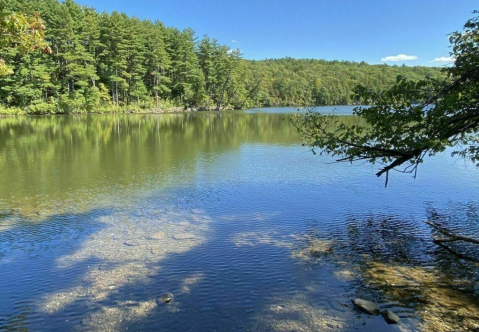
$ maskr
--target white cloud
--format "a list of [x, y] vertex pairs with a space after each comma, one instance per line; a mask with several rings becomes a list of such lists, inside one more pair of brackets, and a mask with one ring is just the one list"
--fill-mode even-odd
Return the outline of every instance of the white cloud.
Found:
[[388, 56], [381, 59], [381, 61], [386, 62], [390, 62], [407, 61], [414, 60], [418, 59], [418, 57], [414, 55], [410, 56], [411, 55], [399, 54], [395, 56]]
[[431, 61], [432, 62], [454, 62], [455, 60], [455, 58], [451, 57], [438, 57]]
[[234, 39], [230, 42], [233, 43], [237, 43], [238, 41]]

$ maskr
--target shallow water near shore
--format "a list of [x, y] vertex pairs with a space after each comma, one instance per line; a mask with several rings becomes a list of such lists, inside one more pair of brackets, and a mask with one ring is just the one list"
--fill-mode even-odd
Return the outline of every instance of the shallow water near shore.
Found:
[[[421, 221], [428, 219], [465, 235], [477, 237], [479, 226], [479, 172], [472, 164], [450, 157], [448, 153], [424, 161], [415, 180], [408, 175], [391, 173], [387, 189], [382, 178], [376, 179], [372, 165], [334, 164], [329, 156], [313, 155], [299, 140], [287, 118], [288, 109], [171, 114], [85, 115], [80, 116], [0, 118], [0, 331], [398, 331], [455, 331], [479, 327], [478, 250], [473, 246], [457, 244], [449, 246], [456, 254], [431, 242], [436, 234]], [[396, 312], [403, 319], [399, 325], [388, 325], [381, 316], [369, 316], [355, 310], [350, 300], [360, 297]], [[173, 293], [173, 300], [166, 305], [159, 298], [166, 293]], [[353, 124], [358, 118], [344, 116], [343, 120]], [[352, 108], [343, 107], [338, 114], [348, 114]]]

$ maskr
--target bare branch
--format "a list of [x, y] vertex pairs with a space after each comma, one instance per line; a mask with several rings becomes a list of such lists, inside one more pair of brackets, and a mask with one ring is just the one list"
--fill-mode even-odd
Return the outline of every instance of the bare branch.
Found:
[[439, 244], [440, 243], [459, 241], [469, 242], [470, 243], [479, 244], [479, 240], [468, 237], [462, 236], [463, 235], [458, 235], [433, 223], [429, 221], [425, 220], [424, 222], [437, 230], [441, 233], [450, 238], [445, 238], [435, 239], [434, 242]]

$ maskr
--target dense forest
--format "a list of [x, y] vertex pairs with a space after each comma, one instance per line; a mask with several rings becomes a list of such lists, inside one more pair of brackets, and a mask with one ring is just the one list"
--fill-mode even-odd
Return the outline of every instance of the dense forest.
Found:
[[439, 76], [440, 72], [438, 68], [377, 65], [356, 62], [285, 58], [256, 61], [242, 59], [240, 50], [230, 48], [207, 36], [198, 38], [192, 29], [181, 30], [165, 26], [159, 21], [140, 20], [122, 13], [98, 13], [95, 9], [79, 5], [71, 0], [60, 2], [56, 0], [0, 0], [0, 8], [13, 12], [21, 12], [27, 15], [39, 14], [45, 25], [45, 34], [49, 47], [49, 52], [24, 52], [14, 44], [0, 49], [0, 59], [13, 69], [13, 74], [0, 76], [0, 113], [31, 113], [35, 114], [97, 112], [141, 110], [162, 110], [176, 107], [205, 110], [239, 109], [264, 106], [334, 105], [355, 103], [351, 96], [355, 86], [361, 84], [375, 91], [379, 91], [393, 84], [398, 75], [414, 79]]

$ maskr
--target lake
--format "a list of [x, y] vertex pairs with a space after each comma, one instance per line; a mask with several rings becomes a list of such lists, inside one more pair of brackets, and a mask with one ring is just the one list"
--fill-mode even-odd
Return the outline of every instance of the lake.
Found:
[[[293, 108], [272, 108], [241, 111], [174, 114], [138, 114], [0, 118], [0, 331], [384, 331], [448, 331], [479, 327], [478, 249], [461, 243], [448, 246], [464, 257], [432, 243], [435, 232], [421, 221], [429, 219], [465, 235], [477, 236], [479, 229], [479, 172], [472, 164], [450, 156], [450, 151], [427, 160], [419, 168], [417, 180], [408, 175], [391, 172], [388, 186], [374, 175], [377, 167], [369, 164], [336, 164], [330, 156], [313, 155], [301, 142], [287, 119]], [[388, 325], [381, 316], [362, 315], [351, 306], [351, 299], [361, 297], [396, 312], [403, 321], [397, 325]], [[342, 106], [336, 111], [348, 124], [359, 120], [351, 115], [352, 107]], [[159, 297], [171, 292], [173, 300], [166, 305]], [[322, 112], [330, 112], [334, 107], [324, 107]]]

